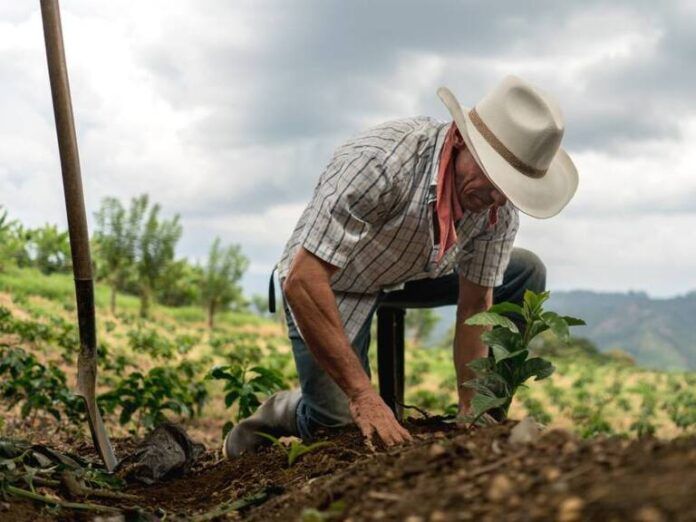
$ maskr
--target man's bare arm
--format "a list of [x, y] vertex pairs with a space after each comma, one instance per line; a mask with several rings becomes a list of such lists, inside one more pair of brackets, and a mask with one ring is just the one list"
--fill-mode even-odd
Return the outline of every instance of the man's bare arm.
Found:
[[332, 378], [348, 397], [352, 416], [363, 434], [369, 439], [375, 432], [386, 445], [398, 444], [411, 439], [410, 435], [398, 422], [391, 411], [373, 388], [345, 333], [336, 303], [336, 299], [330, 284], [330, 277], [338, 268], [322, 260], [305, 249], [301, 247], [294, 259], [283, 285], [283, 292], [291, 308], [298, 327], [307, 345], [319, 364]]
[[487, 310], [492, 305], [493, 293], [492, 288], [478, 285], [460, 277], [459, 282], [459, 290], [455, 336], [453, 347], [453, 354], [458, 386], [459, 404], [460, 413], [469, 413], [471, 400], [475, 392], [469, 388], [460, 386], [461, 384], [475, 377], [474, 371], [467, 367], [467, 363], [473, 360], [487, 355], [488, 350], [479, 337], [488, 328], [479, 326], [469, 326], [465, 324], [466, 319], [477, 313]]

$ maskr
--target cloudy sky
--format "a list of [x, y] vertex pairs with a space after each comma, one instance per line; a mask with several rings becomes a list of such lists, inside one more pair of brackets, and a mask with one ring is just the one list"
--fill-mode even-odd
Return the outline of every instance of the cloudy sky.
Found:
[[[670, 296], [696, 289], [696, 175], [696, 4], [691, 1], [536, 1], [530, 9], [521, 2], [387, 1], [307, 1], [61, 0], [66, 47], [88, 210], [91, 215], [105, 195], [126, 199], [146, 191], [170, 214], [181, 213], [185, 231], [178, 254], [201, 260], [215, 236], [241, 244], [252, 263], [244, 282], [249, 292], [264, 292], [269, 273], [335, 145], [363, 128], [390, 119], [421, 114], [447, 119], [447, 113], [434, 94], [438, 85], [448, 85], [465, 105], [472, 105], [506, 73], [517, 74], [556, 96], [564, 112], [567, 126], [564, 143], [580, 170], [580, 190], [561, 216], [542, 222], [523, 216], [517, 244], [535, 250], [547, 264], [551, 289], [644, 290], [655, 296]], [[66, 223], [38, 2], [0, 1], [0, 204], [28, 225]]]

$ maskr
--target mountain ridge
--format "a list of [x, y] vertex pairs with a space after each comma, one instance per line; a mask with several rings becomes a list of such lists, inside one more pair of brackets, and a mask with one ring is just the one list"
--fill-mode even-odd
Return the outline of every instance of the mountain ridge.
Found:
[[[582, 318], [587, 322], [587, 326], [573, 327], [573, 336], [590, 339], [603, 353], [616, 348], [629, 354], [642, 366], [668, 370], [696, 370], [696, 329], [691, 327], [696, 319], [696, 290], [671, 298], [654, 298], [641, 291], [617, 292], [600, 292], [588, 290], [567, 291], [552, 291], [547, 307], [561, 314]], [[454, 322], [455, 307], [445, 307], [436, 310], [441, 319], [431, 338], [441, 340]]]

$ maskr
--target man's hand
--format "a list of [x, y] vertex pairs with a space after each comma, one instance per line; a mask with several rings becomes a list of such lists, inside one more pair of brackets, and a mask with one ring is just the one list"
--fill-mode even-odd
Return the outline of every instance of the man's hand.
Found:
[[411, 441], [412, 437], [406, 429], [400, 425], [393, 413], [373, 388], [369, 387], [354, 397], [349, 399], [350, 412], [355, 422], [370, 445], [374, 434], [387, 446], [395, 445]]

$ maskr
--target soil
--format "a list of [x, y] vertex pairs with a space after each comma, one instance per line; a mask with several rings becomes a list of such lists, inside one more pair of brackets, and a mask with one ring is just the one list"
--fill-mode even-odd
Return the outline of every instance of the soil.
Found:
[[[126, 491], [139, 497], [137, 501], [89, 500], [126, 509], [126, 516], [101, 520], [137, 520], [133, 503], [145, 508], [140, 520], [242, 519], [251, 521], [392, 520], [415, 522], [460, 520], [493, 521], [556, 520], [566, 522], [581, 520], [661, 522], [696, 520], [696, 436], [665, 441], [649, 438], [633, 441], [616, 437], [581, 440], [562, 430], [545, 431], [535, 442], [523, 445], [509, 443], [508, 439], [513, 422], [468, 431], [437, 419], [426, 421], [412, 421], [407, 425], [414, 436], [414, 444], [390, 450], [369, 450], [355, 429], [332, 434], [331, 444], [304, 455], [290, 468], [280, 447], [263, 448], [259, 453], [226, 462], [216, 451], [207, 451], [187, 475], [154, 486], [130, 485]], [[96, 514], [63, 509], [52, 513], [34, 503], [9, 498], [0, 502], [0, 521], [93, 520]], [[118, 455], [133, 449], [134, 440], [115, 440]], [[239, 500], [248, 505], [237, 511], [230, 511], [230, 502]], [[72, 448], [89, 456], [90, 447]]]

